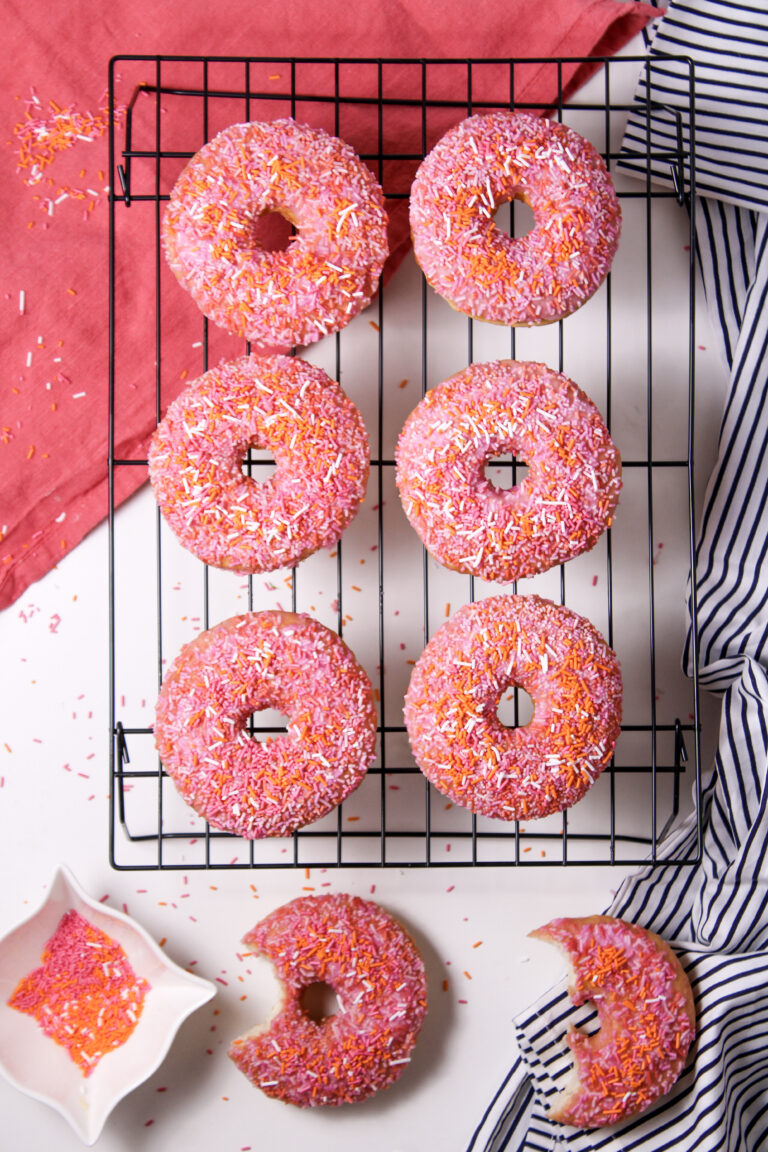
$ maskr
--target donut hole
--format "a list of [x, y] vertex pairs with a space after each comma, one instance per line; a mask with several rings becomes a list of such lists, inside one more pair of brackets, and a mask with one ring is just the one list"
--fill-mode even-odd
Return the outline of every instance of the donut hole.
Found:
[[523, 462], [510, 454], [505, 456], [495, 457], [486, 461], [484, 467], [484, 477], [491, 487], [499, 492], [510, 491], [519, 486], [524, 478], [528, 473], [528, 466]]
[[496, 711], [497, 718], [503, 727], [511, 729], [527, 725], [533, 717], [534, 709], [534, 702], [531, 696], [523, 689], [518, 686], [512, 686], [501, 694]]
[[338, 998], [332, 986], [323, 981], [317, 981], [304, 986], [299, 995], [299, 1003], [302, 1010], [307, 1017], [315, 1023], [320, 1024], [336, 1014], [340, 1008]]
[[252, 223], [252, 236], [259, 249], [266, 252], [275, 252], [286, 251], [289, 247], [295, 234], [295, 230], [292, 221], [279, 211], [264, 211]]
[[521, 198], [512, 198], [507, 201], [502, 201], [497, 207], [493, 215], [494, 223], [499, 230], [516, 239], [521, 239], [532, 231], [535, 226], [535, 219], [533, 211], [528, 203]]
[[260, 450], [254, 445], [245, 452], [240, 464], [240, 470], [243, 476], [259, 484], [264, 484], [272, 479], [276, 471], [276, 464], [273, 458], [265, 452]]
[[267, 745], [286, 735], [288, 727], [291, 722], [289, 717], [275, 709], [266, 708], [252, 712], [245, 722], [245, 731], [255, 742]]

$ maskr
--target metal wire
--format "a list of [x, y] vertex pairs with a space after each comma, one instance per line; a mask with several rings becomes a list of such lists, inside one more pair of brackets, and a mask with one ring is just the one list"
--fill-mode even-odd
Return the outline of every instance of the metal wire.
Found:
[[[148, 211], [145, 243], [154, 246], [155, 306], [154, 328], [155, 418], [161, 417], [164, 343], [160, 228], [168, 162], [179, 165], [194, 153], [165, 148], [170, 129], [164, 101], [170, 100], [178, 117], [185, 105], [201, 116], [199, 146], [208, 139], [212, 114], [222, 102], [239, 107], [247, 120], [257, 104], [306, 113], [332, 110], [334, 130], [339, 134], [343, 109], [374, 109], [377, 150], [363, 153], [393, 204], [408, 193], [386, 184], [391, 160], [416, 165], [428, 149], [430, 112], [455, 109], [455, 120], [482, 108], [534, 106], [514, 98], [520, 70], [532, 63], [556, 68], [558, 92], [549, 112], [564, 117], [563, 68], [573, 60], [508, 61], [366, 61], [124, 56], [110, 62], [110, 131], [109, 518], [111, 861], [115, 869], [178, 868], [501, 866], [635, 863], [656, 859], [659, 843], [680, 814], [681, 774], [692, 773], [697, 813], [700, 772], [698, 674], [694, 665], [687, 716], [667, 715], [657, 696], [657, 619], [654, 522], [657, 478], [662, 474], [679, 476], [688, 506], [687, 556], [693, 565], [694, 243], [690, 227], [688, 325], [680, 350], [687, 377], [687, 403], [679, 437], [687, 452], [671, 457], [657, 454], [654, 439], [654, 372], [653, 239], [655, 200], [672, 198], [685, 205], [696, 185], [678, 121], [677, 147], [663, 157], [670, 167], [672, 189], [650, 183], [651, 158], [646, 159], [646, 183], [619, 192], [623, 202], [639, 201], [645, 208], [646, 440], [644, 453], [622, 461], [627, 476], [645, 473], [649, 699], [644, 703], [647, 721], [623, 724], [622, 737], [643, 736], [650, 753], [645, 762], [615, 760], [601, 777], [602, 801], [588, 827], [565, 812], [557, 821], [523, 826], [451, 812], [403, 750], [405, 728], [393, 711], [387, 684], [387, 589], [392, 576], [385, 505], [395, 467], [383, 434], [388, 402], [385, 359], [393, 334], [387, 330], [386, 287], [367, 314], [376, 328], [377, 433], [373, 447], [369, 493], [375, 494], [378, 601], [376, 686], [380, 712], [378, 759], [368, 776], [376, 785], [376, 799], [358, 829], [343, 803], [333, 816], [285, 841], [248, 843], [198, 822], [193, 832], [173, 801], [167, 776], [153, 757], [151, 724], [130, 722], [123, 706], [121, 646], [138, 613], [117, 589], [125, 546], [116, 512], [116, 476], [123, 469], [145, 468], [146, 458], [115, 455], [122, 439], [116, 398], [116, 281], [132, 254], [120, 247], [120, 213]], [[163, 524], [154, 510], [155, 589], [154, 638], [148, 628], [144, 640], [155, 649], [156, 684], [146, 684], [149, 696], [159, 687], [168, 655], [164, 636], [169, 604]], [[615, 410], [614, 369], [616, 350], [611, 276], [604, 291], [605, 416], [610, 429]], [[415, 110], [420, 117], [420, 151], [404, 151], [386, 135], [383, 117], [392, 108]], [[609, 145], [614, 116], [630, 109], [612, 101], [612, 60], [605, 59], [603, 101], [579, 104], [579, 109], [602, 115], [607, 163], [618, 160]], [[626, 832], [623, 808], [624, 780], [640, 778], [650, 787], [646, 825]], [[616, 550], [610, 529], [604, 538], [605, 638], [614, 645]], [[423, 640], [428, 640], [435, 620], [435, 566], [423, 551], [421, 562]], [[430, 291], [421, 281], [421, 395], [430, 386]], [[508, 70], [509, 100], [478, 99], [483, 70], [490, 65]], [[307, 64], [329, 66], [334, 80], [327, 96], [298, 89], [298, 75]], [[428, 97], [434, 74], [449, 66], [465, 78], [462, 98]], [[343, 540], [336, 549], [336, 630], [343, 636], [347, 619]], [[135, 69], [142, 75], [120, 121], [114, 117], [117, 74]], [[349, 63], [365, 64], [375, 72], [375, 92], [349, 89], [344, 74]], [[207, 629], [214, 618], [209, 570], [200, 565], [201, 626]], [[290, 84], [278, 93], [253, 78], [269, 64], [289, 70]], [[198, 69], [198, 84], [165, 83], [166, 70], [180, 64]], [[291, 609], [298, 612], [306, 578], [302, 566], [290, 578]], [[336, 378], [340, 379], [345, 343], [344, 332], [333, 336]], [[466, 360], [472, 363], [476, 348], [475, 322], [466, 320]], [[211, 331], [202, 320], [202, 371], [209, 369]], [[571, 578], [565, 565], [559, 569], [559, 600], [567, 604]], [[558, 325], [557, 369], [565, 370], [564, 322]], [[392, 794], [402, 789], [413, 799], [402, 819]], [[253, 476], [267, 461], [251, 452], [244, 467]], [[153, 165], [151, 186], [137, 180], [137, 165]], [[490, 463], [508, 469], [514, 485], [519, 463], [507, 459]], [[404, 91], [400, 67], [413, 69], [412, 89]], [[252, 735], [281, 730], [251, 720]], [[520, 723], [520, 694], [515, 689], [512, 724]], [[399, 78], [395, 90], [389, 92], [387, 76], [393, 66]], [[518, 336], [510, 330], [508, 356], [515, 358]], [[246, 589], [249, 611], [256, 602], [252, 577]], [[466, 600], [476, 599], [475, 580], [468, 578]], [[694, 81], [690, 75], [691, 125]], [[695, 593], [691, 600], [695, 636]]]

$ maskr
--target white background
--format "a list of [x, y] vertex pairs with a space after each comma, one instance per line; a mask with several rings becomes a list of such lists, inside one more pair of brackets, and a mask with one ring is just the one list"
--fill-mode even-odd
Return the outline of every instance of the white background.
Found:
[[[5, 882], [0, 889], [0, 934], [9, 930], [40, 903], [58, 862], [67, 863], [88, 893], [132, 914], [179, 964], [217, 983], [218, 996], [183, 1025], [167, 1059], [153, 1076], [117, 1106], [96, 1146], [102, 1152], [151, 1152], [173, 1148], [193, 1152], [312, 1147], [317, 1152], [400, 1152], [431, 1147], [460, 1152], [515, 1055], [513, 1016], [563, 975], [556, 953], [526, 938], [528, 932], [556, 915], [591, 914], [605, 908], [628, 869], [602, 867], [383, 869], [227, 871], [117, 872], [108, 863], [107, 533], [103, 526], [0, 616], [2, 727], [0, 731], [0, 850]], [[394, 1088], [359, 1106], [306, 1113], [268, 1099], [248, 1084], [226, 1057], [228, 1040], [268, 1016], [274, 995], [273, 979], [264, 966], [238, 957], [241, 937], [263, 914], [309, 889], [371, 895], [404, 922], [424, 954], [430, 989], [430, 1012], [410, 1067]], [[666, 357], [663, 386], [684, 405], [686, 390], [688, 219], [672, 200], [658, 204], [653, 234], [665, 275], [657, 287], [659, 356]], [[0, 1081], [0, 1149], [68, 1152], [82, 1146], [61, 1117]], [[696, 457], [698, 494], [712, 461], [725, 375], [701, 304], [696, 319], [697, 424]], [[674, 681], [683, 631], [684, 549], [658, 575], [670, 625], [664, 632], [660, 675]], [[121, 533], [142, 522], [153, 499], [146, 489], [117, 514]], [[406, 262], [387, 291], [390, 301], [414, 282], [414, 268]], [[622, 252], [643, 241], [626, 234]], [[588, 351], [591, 337], [584, 325], [580, 339]], [[634, 77], [622, 80], [630, 100]], [[632, 307], [630, 276], [624, 302]], [[639, 40], [625, 53], [642, 51]]]

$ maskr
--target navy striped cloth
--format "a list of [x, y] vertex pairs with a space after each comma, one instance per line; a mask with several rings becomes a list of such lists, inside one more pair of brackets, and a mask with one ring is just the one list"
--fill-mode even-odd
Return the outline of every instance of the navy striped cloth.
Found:
[[[768, 566], [768, 211], [768, 105], [764, 79], [768, 62], [768, 2], [749, 0], [672, 0], [653, 40], [650, 53], [685, 53], [695, 61], [697, 187], [706, 192], [693, 203], [699, 260], [707, 303], [721, 342], [730, 381], [716, 462], [707, 490], [697, 546], [696, 571], [700, 684], [723, 699], [716, 761], [705, 777], [702, 798], [702, 853], [698, 865], [664, 864], [664, 859], [695, 859], [698, 848], [698, 820], [695, 813], [662, 843], [657, 862], [625, 880], [608, 912], [653, 929], [672, 944], [689, 975], [695, 997], [698, 1034], [683, 1074], [669, 1096], [636, 1120], [589, 1132], [549, 1122], [545, 1106], [573, 1062], [564, 1039], [571, 1024], [591, 1032], [598, 1024], [590, 1004], [574, 1009], [563, 984], [545, 995], [516, 1020], [519, 1055], [475, 1131], [467, 1152], [547, 1152], [559, 1148], [621, 1152], [753, 1152], [768, 1148]], [[663, 100], [687, 110], [676, 62], [654, 60], [652, 84], [657, 93], [660, 69], [670, 69]], [[647, 145], [647, 115], [642, 111], [630, 116], [624, 145], [633, 153]], [[662, 112], [650, 123], [655, 147], [669, 148], [668, 119]], [[690, 673], [693, 641], [689, 632], [682, 659]], [[647, 85], [644, 74], [637, 90], [641, 100]]]

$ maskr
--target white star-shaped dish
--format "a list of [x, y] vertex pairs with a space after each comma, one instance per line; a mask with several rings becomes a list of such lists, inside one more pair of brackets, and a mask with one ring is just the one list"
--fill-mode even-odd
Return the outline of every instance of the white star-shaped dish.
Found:
[[[130, 917], [88, 897], [65, 866], [58, 867], [44, 903], [28, 918], [0, 940], [0, 1071], [17, 1089], [50, 1105], [66, 1118], [80, 1138], [88, 1145], [95, 1143], [113, 1106], [155, 1071], [164, 1059], [183, 1020], [215, 995], [213, 983], [188, 973], [169, 960], [144, 929]], [[138, 1022], [128, 1040], [102, 1058], [87, 1078], [66, 1050], [43, 1032], [34, 1017], [10, 1007], [7, 1003], [21, 979], [40, 967], [43, 950], [56, 931], [64, 914], [72, 909], [122, 947], [137, 977], [141, 977], [150, 984]]]

